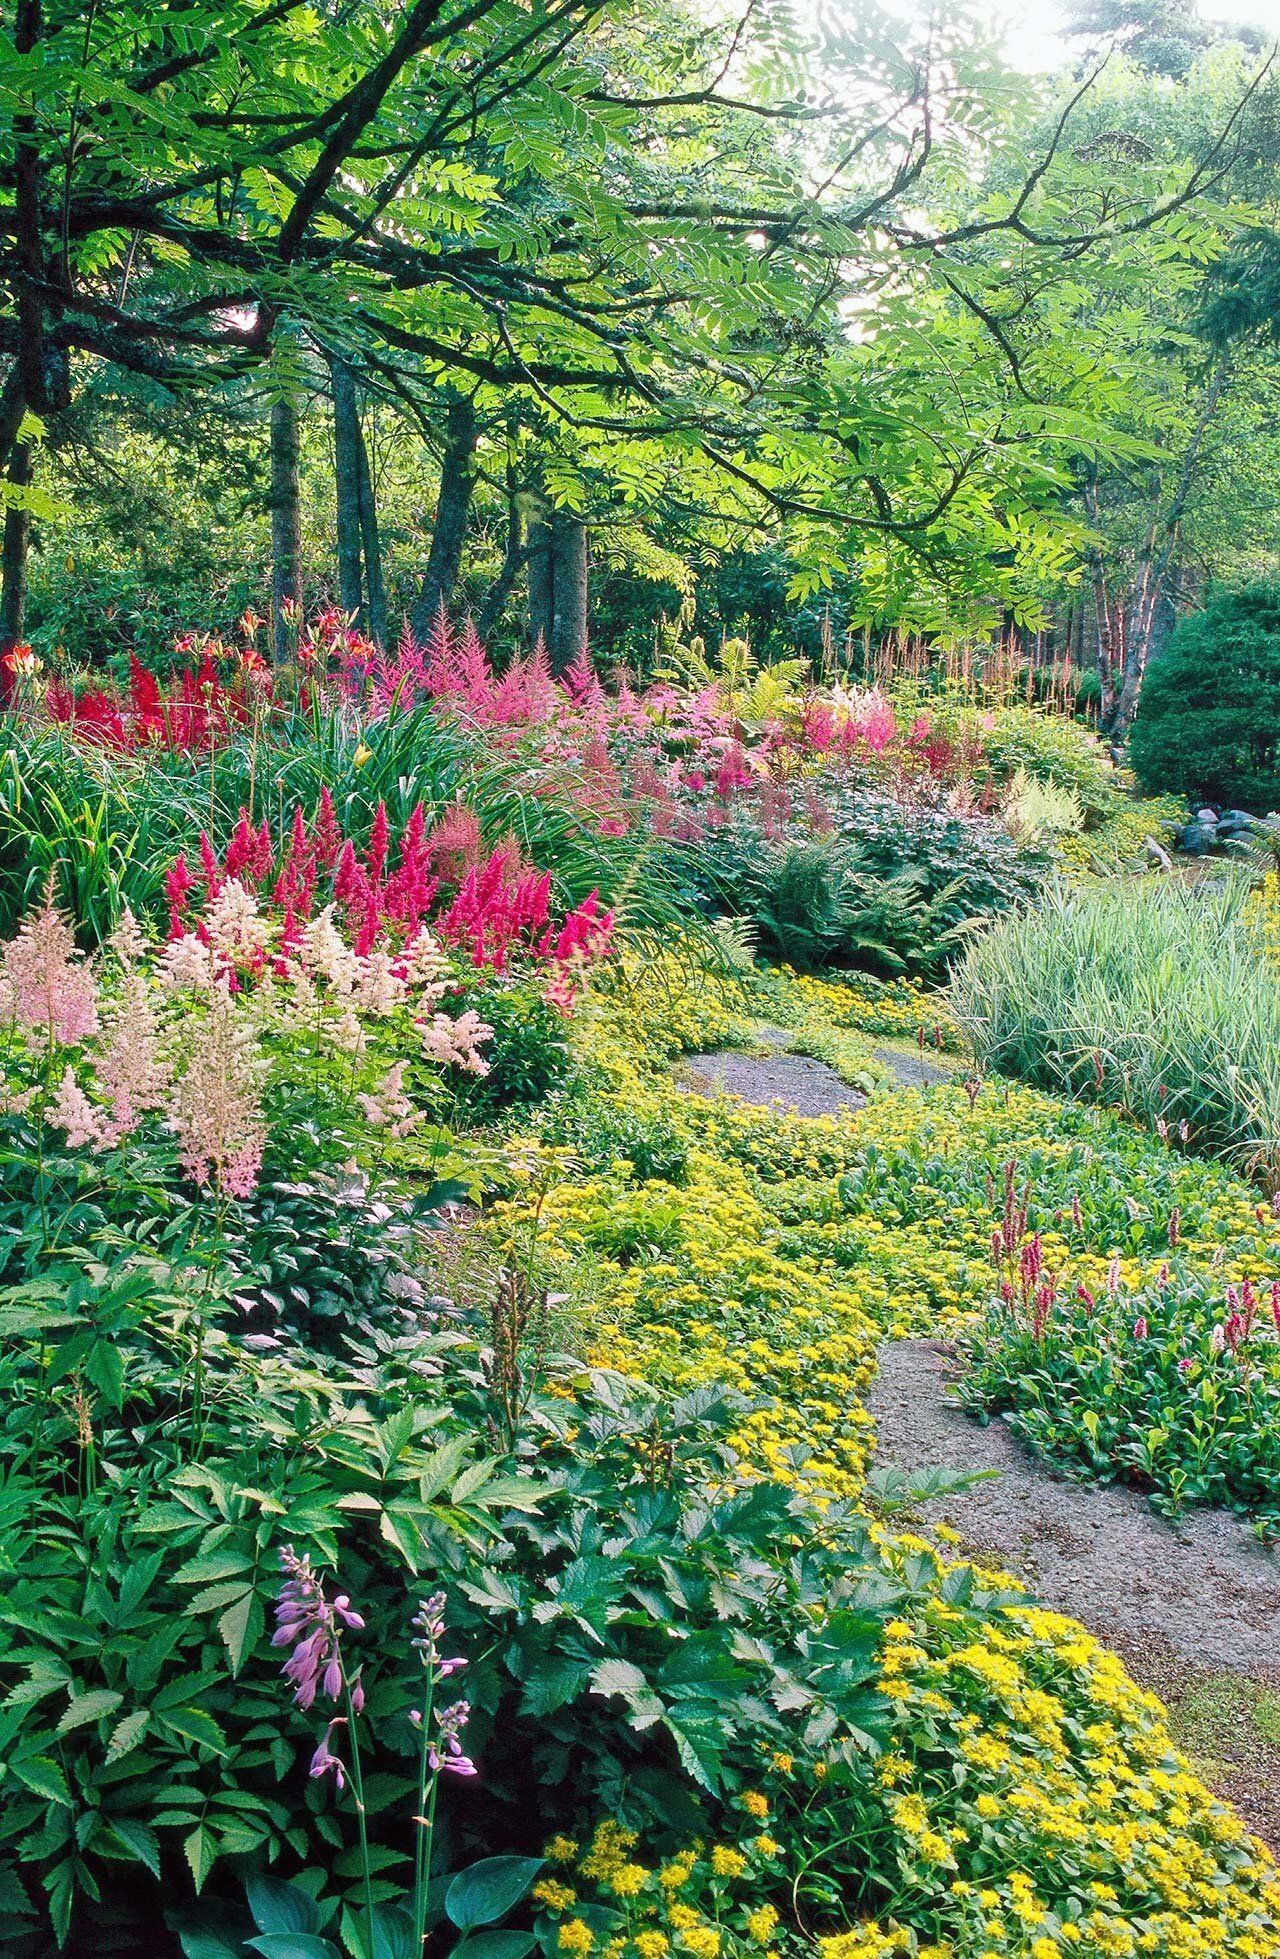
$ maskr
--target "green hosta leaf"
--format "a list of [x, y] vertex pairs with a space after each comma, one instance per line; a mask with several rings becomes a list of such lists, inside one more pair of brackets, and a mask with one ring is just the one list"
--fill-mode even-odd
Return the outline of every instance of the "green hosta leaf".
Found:
[[476, 1927], [493, 1925], [525, 1897], [544, 1863], [542, 1859], [501, 1856], [482, 1859], [455, 1875], [446, 1891], [445, 1908], [449, 1919], [464, 1933]]
[[526, 1955], [533, 1950], [536, 1942], [534, 1933], [510, 1930], [480, 1931], [465, 1938], [454, 1949], [455, 1954], [465, 1953], [467, 1959], [526, 1959]]
[[255, 1875], [246, 1882], [246, 1894], [250, 1910], [258, 1931], [265, 1934], [314, 1933], [320, 1929], [321, 1917], [315, 1899], [299, 1885], [265, 1875]]
[[311, 1933], [280, 1932], [261, 1934], [246, 1941], [249, 1949], [263, 1955], [263, 1959], [340, 1959], [338, 1948], [326, 1938]]

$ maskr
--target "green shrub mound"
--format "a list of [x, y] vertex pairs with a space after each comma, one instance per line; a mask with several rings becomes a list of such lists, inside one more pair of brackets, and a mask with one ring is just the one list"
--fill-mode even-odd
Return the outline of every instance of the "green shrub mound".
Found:
[[1147, 674], [1131, 739], [1131, 762], [1140, 783], [1152, 793], [1176, 789], [1216, 805], [1239, 806], [1263, 815], [1280, 807], [1280, 586], [1258, 585], [1239, 591], [1216, 592], [1204, 610], [1179, 622], [1164, 653]]

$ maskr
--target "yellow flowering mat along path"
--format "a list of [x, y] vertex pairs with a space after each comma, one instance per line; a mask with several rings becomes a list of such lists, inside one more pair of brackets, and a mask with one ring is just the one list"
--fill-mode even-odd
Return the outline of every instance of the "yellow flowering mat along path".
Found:
[[[1175, 1731], [1204, 1773], [1273, 1849], [1280, 1850], [1280, 1553], [1262, 1547], [1241, 1519], [1224, 1511], [1191, 1510], [1173, 1524], [1157, 1515], [1136, 1490], [1059, 1480], [1022, 1448], [999, 1420], [984, 1428], [949, 1402], [950, 1348], [944, 1340], [898, 1339], [883, 1343], [866, 1405], [876, 1424], [876, 1463], [910, 1472], [936, 1467], [967, 1472], [995, 1469], [996, 1477], [919, 1507], [922, 1521], [958, 1538], [966, 1555], [1017, 1577], [1039, 1601], [1076, 1619], [1121, 1654], [1135, 1676], [1166, 1699]], [[685, 1057], [685, 1086], [704, 1094], [729, 1093], [754, 1106], [782, 1105], [802, 1116], [832, 1115], [866, 1100], [820, 1061], [785, 1054], [772, 1028], [757, 1029], [765, 1055], [734, 1051]], [[955, 1069], [930, 1057], [919, 1063], [905, 1050], [876, 1049], [876, 1058], [906, 1086], [945, 1079]]]

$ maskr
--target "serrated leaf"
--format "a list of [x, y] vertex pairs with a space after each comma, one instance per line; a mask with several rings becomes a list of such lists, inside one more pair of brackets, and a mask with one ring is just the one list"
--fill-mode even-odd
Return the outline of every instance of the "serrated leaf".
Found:
[[117, 1724], [109, 1739], [106, 1758], [108, 1766], [128, 1753], [140, 1742], [150, 1723], [150, 1711], [144, 1708], [127, 1715]]
[[99, 1689], [75, 1697], [64, 1712], [57, 1725], [57, 1733], [65, 1734], [114, 1712], [124, 1698], [119, 1691]]

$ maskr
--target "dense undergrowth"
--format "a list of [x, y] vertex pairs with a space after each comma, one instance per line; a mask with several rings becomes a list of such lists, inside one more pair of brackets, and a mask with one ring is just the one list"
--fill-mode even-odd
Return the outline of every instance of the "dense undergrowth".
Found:
[[[8, 907], [29, 917], [4, 951], [5, 1103], [0, 1122], [0, 1889], [12, 1947], [366, 1959], [469, 1945], [471, 1959], [663, 1959], [911, 1952], [946, 1957], [1280, 1952], [1280, 1898], [1268, 1858], [1177, 1758], [1159, 1710], [1085, 1634], [919, 1536], [894, 1532], [869, 1500], [867, 1388], [881, 1337], [971, 1327], [1006, 1285], [1016, 1325], [1079, 1297], [1270, 1297], [1273, 1214], [1228, 1167], [1174, 1152], [1114, 1114], [966, 1074], [957, 1021], [917, 980], [760, 967], [737, 924], [707, 918], [706, 868], [739, 821], [823, 836], [845, 796], [897, 801], [906, 865], [859, 869], [895, 934], [861, 950], [881, 973], [934, 966], [932, 932], [903, 960], [925, 896], [920, 836], [1025, 866], [1057, 852], [1018, 828], [1071, 807], [1103, 838], [1117, 793], [1086, 737], [1033, 713], [884, 702], [866, 690], [772, 700], [766, 675], [633, 700], [529, 665], [502, 679], [446, 638], [410, 678], [436, 705], [411, 707], [347, 644], [343, 700], [226, 709], [216, 737], [181, 690], [67, 708], [14, 744], [0, 808]], [[763, 1020], [873, 1092], [886, 1087], [883, 1040], [957, 1056], [952, 1080], [819, 1121], [674, 1095], [669, 1064], [685, 1049], [751, 1042]], [[1269, 1470], [1258, 1425], [1231, 1428], [1235, 1501]], [[1155, 1488], [1174, 1488], [1177, 1437], [1137, 1466]], [[1195, 1378], [1227, 1382], [1243, 1348], [1224, 1339]], [[42, 884], [76, 902], [85, 956]]]

